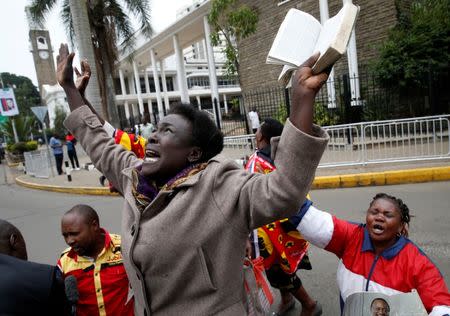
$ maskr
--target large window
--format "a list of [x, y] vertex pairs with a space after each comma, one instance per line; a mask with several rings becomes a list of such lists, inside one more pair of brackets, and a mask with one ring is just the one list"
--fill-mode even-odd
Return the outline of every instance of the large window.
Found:
[[[173, 77], [167, 77], [166, 75], [166, 81], [167, 91], [174, 91], [173, 82]], [[149, 84], [150, 92], [152, 93], [156, 92], [155, 86], [154, 79], [153, 77], [149, 77]], [[145, 78], [141, 77], [140, 80], [140, 84], [142, 93], [144, 93], [146, 92], [145, 85]], [[160, 76], [159, 79], [160, 91], [163, 92], [162, 78]]]
[[[189, 77], [187, 80], [188, 85], [188, 89], [202, 88], [206, 88], [207, 90], [210, 86], [209, 76], [198, 76], [196, 77]], [[239, 86], [238, 82], [236, 78], [230, 78], [223, 76], [219, 76], [217, 79], [219, 89], [221, 87]]]

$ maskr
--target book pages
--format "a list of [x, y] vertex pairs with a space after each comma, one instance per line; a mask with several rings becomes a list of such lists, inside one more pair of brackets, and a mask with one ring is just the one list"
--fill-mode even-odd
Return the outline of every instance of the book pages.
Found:
[[304, 12], [294, 9], [290, 9], [281, 25], [270, 50], [266, 61], [267, 63], [284, 64], [289, 64], [297, 66], [301, 65], [304, 61], [312, 55], [314, 47], [319, 36], [322, 26], [313, 16]]
[[324, 23], [322, 30], [318, 39], [315, 45], [314, 52], [320, 51], [321, 57], [329, 47], [334, 47], [338, 33], [341, 32], [342, 25], [344, 13], [344, 11], [342, 8], [337, 15], [331, 18]]

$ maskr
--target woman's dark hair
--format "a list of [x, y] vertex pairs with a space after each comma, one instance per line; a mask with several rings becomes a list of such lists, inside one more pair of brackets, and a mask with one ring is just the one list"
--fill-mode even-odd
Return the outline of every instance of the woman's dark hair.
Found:
[[168, 114], [175, 114], [180, 115], [189, 121], [192, 125], [192, 145], [200, 147], [202, 151], [202, 155], [198, 162], [205, 162], [221, 152], [223, 148], [223, 136], [221, 132], [205, 112], [199, 110], [192, 105], [188, 104], [177, 104], [172, 106]]
[[409, 224], [411, 216], [410, 213], [408, 206], [404, 204], [402, 200], [393, 196], [389, 195], [385, 193], [379, 193], [374, 196], [372, 202], [371, 200], [370, 207], [376, 200], [380, 199], [384, 199], [389, 200], [395, 205], [396, 205], [401, 215], [401, 221], [404, 223]]
[[283, 125], [278, 121], [272, 118], [266, 118], [263, 122], [260, 127], [260, 131], [263, 137], [269, 142], [272, 137], [276, 137], [281, 135], [283, 129]]

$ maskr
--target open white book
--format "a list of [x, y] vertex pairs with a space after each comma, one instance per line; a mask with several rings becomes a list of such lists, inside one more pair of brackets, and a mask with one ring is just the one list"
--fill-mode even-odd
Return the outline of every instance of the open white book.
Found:
[[312, 55], [319, 50], [320, 56], [313, 68], [313, 73], [317, 74], [331, 66], [344, 54], [357, 18], [359, 7], [351, 3], [346, 2], [338, 14], [326, 21], [323, 26], [312, 15], [296, 9], [290, 9], [280, 27], [267, 57], [266, 63], [271, 64], [280, 64], [285, 65], [278, 80], [286, 85], [289, 81], [294, 70], [295, 70]]
[[374, 292], [360, 292], [352, 294], [346, 299], [344, 307], [343, 316], [356, 316], [379, 315], [411, 316], [427, 316], [428, 314], [416, 290], [413, 290], [412, 292], [390, 295]]

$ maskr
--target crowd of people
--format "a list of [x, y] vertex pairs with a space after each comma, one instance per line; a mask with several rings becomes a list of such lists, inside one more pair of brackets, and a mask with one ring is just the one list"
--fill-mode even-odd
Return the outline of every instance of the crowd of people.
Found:
[[[263, 257], [267, 277], [271, 285], [281, 292], [281, 304], [274, 308], [276, 315], [283, 315], [293, 307], [296, 299], [302, 304], [301, 315], [322, 315], [320, 297], [312, 298], [302, 284], [299, 269], [311, 267], [307, 252], [310, 243], [333, 253], [339, 258], [337, 273], [341, 304], [335, 308], [342, 311], [347, 297], [356, 292], [377, 292], [389, 295], [417, 291], [429, 315], [450, 315], [450, 293], [438, 269], [408, 237], [408, 228], [411, 217], [409, 209], [403, 201], [385, 193], [377, 194], [369, 204], [365, 224], [350, 223], [314, 207], [308, 194], [317, 167], [328, 141], [327, 132], [312, 123], [315, 96], [327, 79], [328, 73], [313, 74], [311, 68], [319, 55], [314, 55], [298, 68], [293, 78], [290, 115], [284, 126], [275, 120], [266, 119], [254, 125], [257, 150], [250, 158], [245, 169], [219, 155], [223, 148], [223, 135], [208, 115], [187, 104], [172, 106], [168, 114], [158, 122], [156, 129], [149, 125], [149, 119], [136, 128], [138, 135], [115, 128], [96, 113], [83, 94], [90, 77], [89, 65], [83, 61], [74, 81], [72, 63], [74, 54], [69, 52], [67, 45], [60, 45], [56, 78], [66, 94], [71, 112], [65, 122], [71, 144], [76, 139], [96, 166], [124, 198], [120, 236], [101, 228], [98, 214], [89, 205], [75, 205], [62, 216], [61, 233], [69, 248], [63, 251], [55, 266], [39, 265], [27, 261], [25, 242], [18, 229], [6, 221], [0, 221], [0, 294], [15, 303], [21, 311], [14, 312], [10, 304], [0, 303], [0, 314], [22, 315], [41, 306], [45, 315], [236, 315], [247, 315], [249, 311], [243, 277], [244, 257]], [[15, 275], [22, 274], [25, 269], [37, 280], [29, 290], [13, 291]], [[371, 307], [377, 316], [390, 311], [377, 300]], [[61, 144], [56, 140], [50, 142], [57, 155]], [[58, 297], [60, 305], [48, 304]]]

